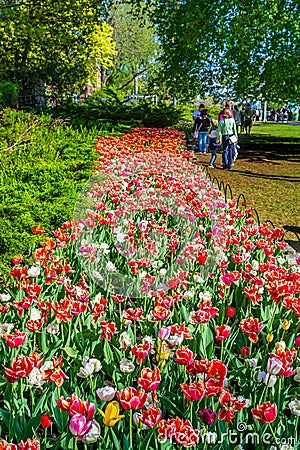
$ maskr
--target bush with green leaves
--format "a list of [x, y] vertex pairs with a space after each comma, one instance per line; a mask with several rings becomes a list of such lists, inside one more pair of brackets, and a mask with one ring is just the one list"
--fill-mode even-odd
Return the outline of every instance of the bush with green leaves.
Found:
[[31, 233], [31, 228], [41, 224], [48, 234], [64, 221], [72, 217], [74, 205], [78, 194], [89, 177], [94, 165], [94, 150], [96, 138], [101, 132], [94, 127], [88, 130], [83, 127], [75, 129], [67, 124], [65, 120], [59, 119], [53, 119], [49, 114], [40, 114], [4, 109], [0, 115], [0, 252], [1, 261], [0, 270], [4, 276], [8, 271], [10, 259], [16, 254], [25, 252], [40, 240]]
[[15, 107], [18, 97], [19, 86], [17, 84], [7, 81], [0, 80], [0, 105], [4, 106], [5, 107]]

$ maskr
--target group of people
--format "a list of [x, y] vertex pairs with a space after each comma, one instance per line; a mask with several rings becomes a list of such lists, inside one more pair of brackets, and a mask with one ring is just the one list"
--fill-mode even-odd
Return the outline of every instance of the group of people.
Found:
[[219, 113], [217, 126], [209, 115], [208, 111], [204, 104], [200, 104], [198, 110], [193, 111], [193, 133], [194, 141], [198, 140], [198, 150], [201, 154], [210, 151], [211, 157], [208, 168], [215, 168], [214, 164], [216, 159], [218, 146], [222, 148], [222, 162], [224, 170], [230, 170], [233, 165], [238, 153], [238, 131], [245, 131], [246, 135], [250, 135], [254, 115], [254, 111], [248, 102], [241, 111], [232, 101], [227, 101], [223, 109]]

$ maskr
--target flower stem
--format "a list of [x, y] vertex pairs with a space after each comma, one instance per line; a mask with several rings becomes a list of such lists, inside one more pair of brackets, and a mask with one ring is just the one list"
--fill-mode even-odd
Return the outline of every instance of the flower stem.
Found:
[[129, 429], [130, 433], [130, 449], [133, 450], [133, 411], [134, 410], [130, 409], [130, 431]]

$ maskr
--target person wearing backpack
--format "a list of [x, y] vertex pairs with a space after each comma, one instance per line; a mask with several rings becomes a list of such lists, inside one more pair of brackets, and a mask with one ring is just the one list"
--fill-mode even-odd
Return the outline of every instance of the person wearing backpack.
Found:
[[193, 129], [193, 133], [198, 131], [198, 151], [201, 153], [207, 153], [207, 138], [208, 134], [211, 124], [211, 119], [209, 115], [208, 116], [208, 111], [209, 110], [205, 109], [201, 112], [201, 115], [195, 119], [194, 127]]

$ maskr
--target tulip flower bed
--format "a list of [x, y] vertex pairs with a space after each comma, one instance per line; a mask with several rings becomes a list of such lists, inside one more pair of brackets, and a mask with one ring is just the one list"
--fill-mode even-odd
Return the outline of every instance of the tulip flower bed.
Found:
[[[1, 372], [0, 377], [0, 449], [21, 450], [40, 449], [151, 449], [194, 448], [212, 449], [253, 448], [296, 449], [300, 410], [300, 365], [297, 349], [300, 345], [300, 263], [290, 268], [283, 253], [282, 230], [270, 230], [267, 224], [257, 226], [250, 210], [237, 210], [235, 202], [225, 203], [221, 193], [211, 186], [200, 169], [189, 162], [189, 155], [184, 149], [184, 136], [176, 130], [137, 129], [119, 138], [99, 138], [96, 147], [98, 156], [95, 172], [78, 199], [72, 219], [53, 232], [53, 239], [45, 239], [34, 252], [30, 264], [23, 264], [21, 257], [14, 258], [11, 274], [15, 286], [0, 293]], [[37, 227], [33, 232], [43, 234], [42, 227]]]

